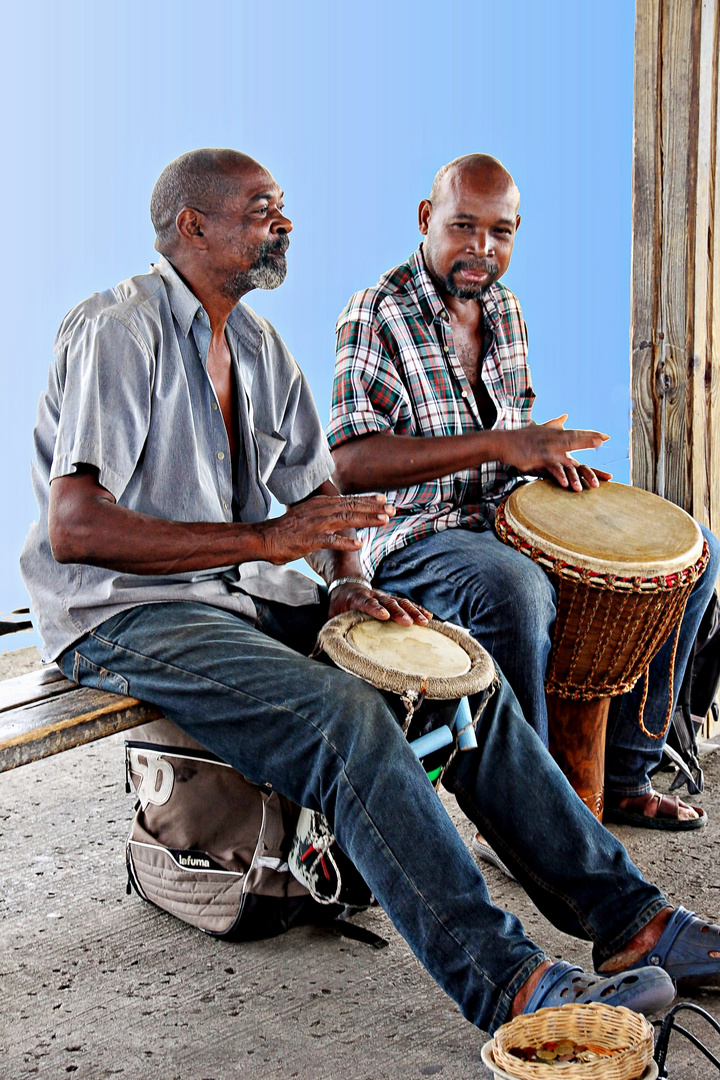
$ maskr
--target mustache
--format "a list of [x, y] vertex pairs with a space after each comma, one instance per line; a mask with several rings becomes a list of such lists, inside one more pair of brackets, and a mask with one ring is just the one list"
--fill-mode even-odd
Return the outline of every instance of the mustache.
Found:
[[285, 254], [289, 247], [290, 241], [288, 235], [279, 235], [275, 241], [265, 240], [259, 248], [259, 259], [265, 259], [268, 255], [281, 254]]
[[453, 264], [450, 273], [453, 274], [461, 270], [483, 271], [495, 278], [499, 272], [499, 265], [486, 258], [475, 259], [459, 260]]

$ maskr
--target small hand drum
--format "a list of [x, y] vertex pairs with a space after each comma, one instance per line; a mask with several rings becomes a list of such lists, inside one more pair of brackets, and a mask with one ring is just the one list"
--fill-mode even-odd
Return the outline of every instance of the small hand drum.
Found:
[[[543, 479], [514, 489], [498, 510], [495, 524], [498, 537], [546, 569], [557, 592], [558, 608], [545, 685], [548, 702], [550, 749], [584, 802], [602, 820], [605, 732], [610, 697], [631, 691], [673, 629], [677, 635], [689, 593], [707, 565], [708, 553], [699, 527], [686, 512], [652, 493], [608, 481], [580, 492], [571, 492]], [[659, 732], [647, 732], [642, 716], [647, 686], [639, 719], [645, 733], [658, 739], [665, 734], [672, 710], [672, 671], [666, 727]]]
[[[329, 620], [318, 635], [318, 644], [340, 669], [363, 679], [384, 692], [401, 699], [406, 711], [405, 733], [412, 738], [411, 722], [425, 699], [458, 704], [452, 708], [451, 728], [443, 722], [409, 743], [418, 757], [424, 758], [456, 742], [460, 750], [473, 748], [476, 744], [473, 721], [465, 701], [466, 696], [488, 690], [495, 681], [495, 667], [487, 651], [461, 628], [433, 619], [428, 626], [412, 625], [406, 627], [390, 621], [381, 622], [360, 612], [348, 612]], [[432, 780], [437, 780], [441, 769], [429, 773]]]

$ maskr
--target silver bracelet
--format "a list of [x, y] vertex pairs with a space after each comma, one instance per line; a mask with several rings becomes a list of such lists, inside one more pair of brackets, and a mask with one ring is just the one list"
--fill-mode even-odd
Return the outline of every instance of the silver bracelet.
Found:
[[350, 583], [356, 583], [364, 586], [369, 589], [372, 588], [371, 584], [366, 580], [362, 578], [353, 576], [348, 576], [346, 577], [341, 577], [334, 580], [327, 585], [327, 589], [329, 594], [336, 588], [342, 585]]

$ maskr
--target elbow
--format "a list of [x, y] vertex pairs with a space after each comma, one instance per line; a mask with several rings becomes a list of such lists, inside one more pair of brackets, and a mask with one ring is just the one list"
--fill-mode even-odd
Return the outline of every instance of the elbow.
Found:
[[342, 447], [332, 452], [333, 461], [335, 470], [332, 479], [335, 486], [342, 495], [354, 494], [363, 490], [356, 482], [351, 453], [349, 453], [346, 447]]
[[63, 522], [54, 521], [50, 523], [49, 534], [50, 544], [53, 557], [59, 564], [79, 563], [84, 561], [82, 547], [78, 540], [76, 531]]
[[51, 503], [48, 526], [50, 544], [53, 557], [59, 564], [80, 563], [90, 562], [90, 531], [85, 524], [77, 520], [74, 514], [70, 513], [67, 507], [59, 508], [53, 508]]

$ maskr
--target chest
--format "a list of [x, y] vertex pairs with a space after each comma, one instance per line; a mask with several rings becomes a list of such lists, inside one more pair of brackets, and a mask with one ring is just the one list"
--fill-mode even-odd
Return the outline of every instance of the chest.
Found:
[[238, 443], [238, 431], [237, 398], [231, 354], [225, 335], [220, 338], [213, 338], [208, 349], [207, 358], [207, 373], [212, 383], [223, 418], [234, 465], [236, 463]]
[[493, 427], [497, 419], [497, 410], [482, 379], [483, 362], [492, 344], [492, 335], [486, 328], [481, 318], [479, 323], [473, 326], [457, 323], [452, 324], [453, 339], [456, 357], [462, 368], [474, 395], [483, 426], [487, 429]]
[[478, 327], [471, 327], [461, 324], [452, 325], [453, 340], [456, 356], [471, 386], [475, 391], [480, 380], [483, 352], [483, 333], [482, 324]]

